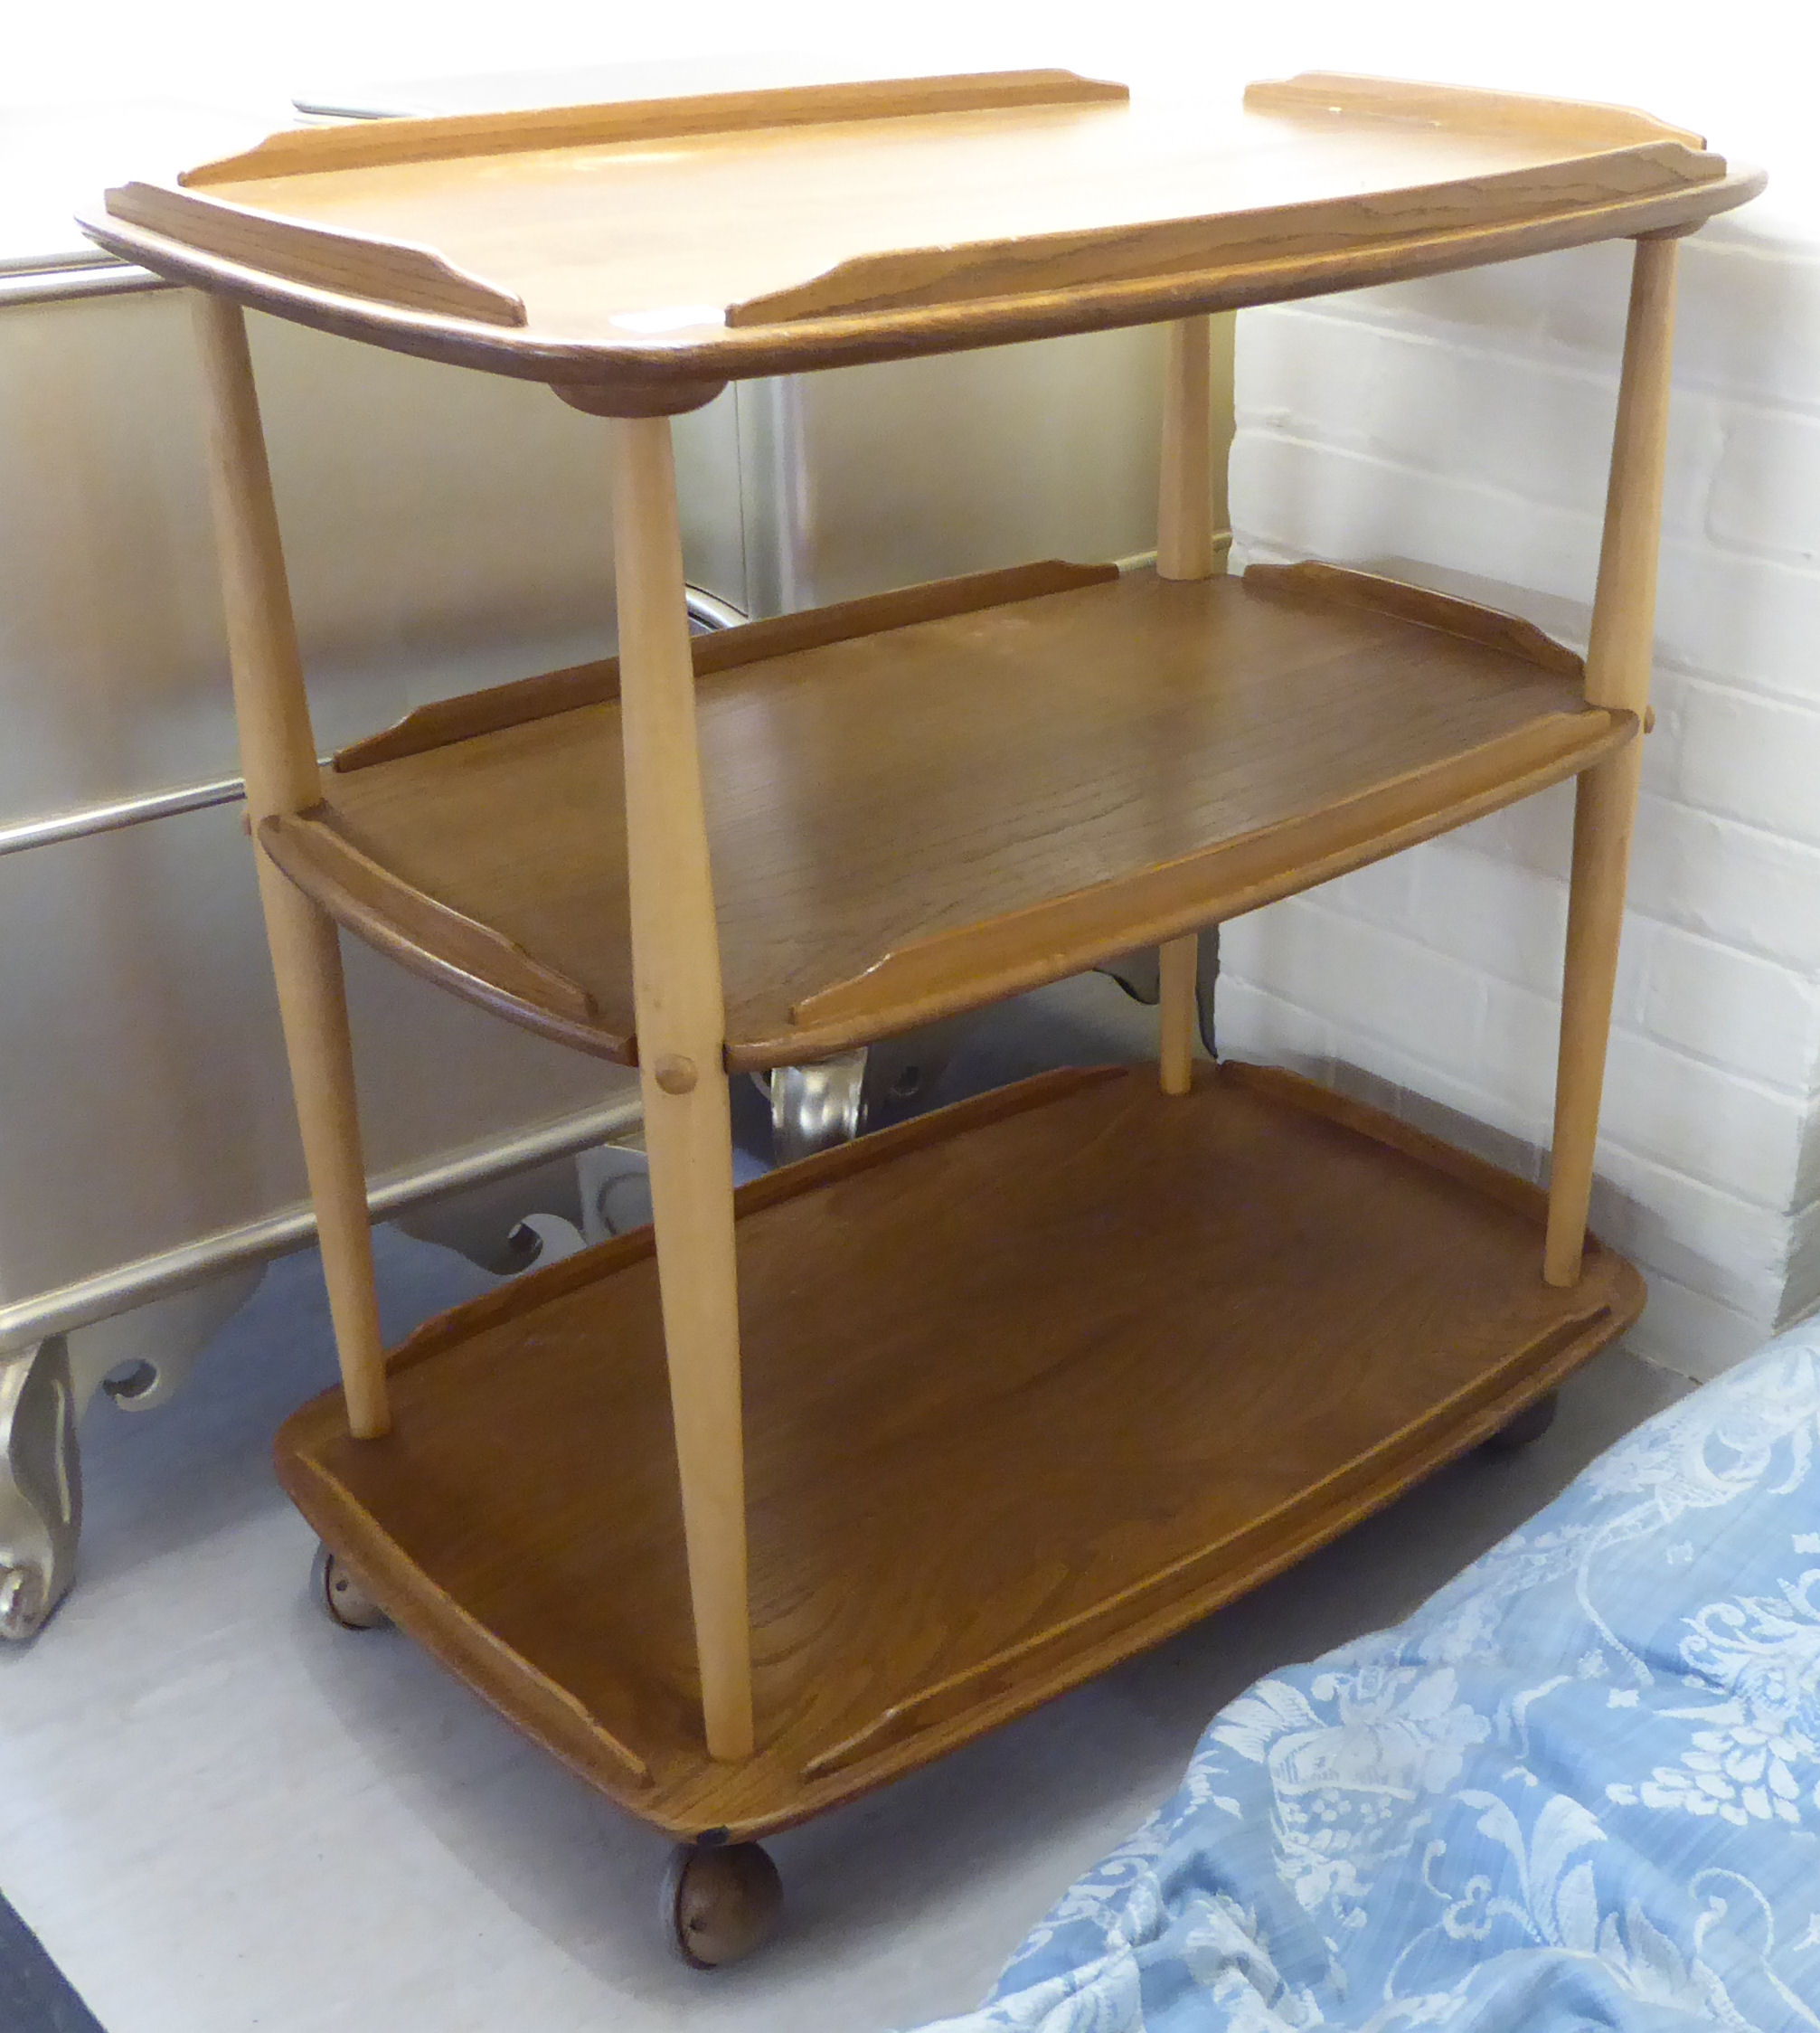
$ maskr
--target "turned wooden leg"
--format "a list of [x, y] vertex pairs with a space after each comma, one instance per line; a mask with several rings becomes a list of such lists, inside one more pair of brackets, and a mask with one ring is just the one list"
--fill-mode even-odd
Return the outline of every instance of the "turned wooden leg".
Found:
[[1192, 932], [1159, 946], [1159, 1064], [1161, 1091], [1169, 1095], [1182, 1095], [1190, 1092], [1194, 1040], [1198, 1033], [1197, 974], [1199, 936]]
[[248, 809], [285, 1039], [352, 1431], [357, 1438], [376, 1438], [389, 1430], [389, 1406], [373, 1280], [369, 1215], [338, 937], [333, 921], [282, 875], [257, 846], [259, 824], [269, 816], [300, 812], [321, 801], [320, 775], [304, 685], [242, 311], [222, 298], [198, 294], [193, 300], [207, 391], [209, 474]]
[[1566, 944], [1544, 1277], [1551, 1285], [1571, 1286], [1580, 1275], [1589, 1208], [1633, 821], [1641, 766], [1641, 723], [1647, 706], [1653, 648], [1661, 503], [1669, 404], [1677, 241], [1670, 238], [1637, 241], [1586, 682], [1588, 703], [1632, 713], [1639, 722], [1638, 736], [1617, 755], [1582, 774], [1578, 783], [1569, 922]]
[[[1158, 510], [1157, 572], [1165, 580], [1193, 581], [1212, 576], [1216, 560], [1212, 521], [1211, 321], [1203, 315], [1168, 326]], [[1159, 1067], [1162, 1090], [1172, 1096], [1188, 1093], [1198, 1021], [1195, 996], [1195, 935], [1191, 933], [1160, 946]]]
[[1157, 531], [1157, 573], [1167, 581], [1193, 581], [1213, 576], [1216, 559], [1212, 506], [1212, 325], [1207, 316], [1179, 320], [1167, 328]]
[[613, 420], [615, 527], [628, 870], [637, 1028], [664, 1324], [707, 1745], [712, 1757], [737, 1761], [753, 1749], [741, 1397], [729, 1092], [724, 1065], [724, 1007], [700, 768], [670, 429], [665, 417]]

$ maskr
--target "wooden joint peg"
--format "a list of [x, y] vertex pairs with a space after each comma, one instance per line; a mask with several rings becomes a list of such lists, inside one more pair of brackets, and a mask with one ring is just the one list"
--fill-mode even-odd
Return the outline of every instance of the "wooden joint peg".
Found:
[[[267, 816], [295, 814], [321, 800], [320, 771], [307, 704], [242, 311], [227, 298], [199, 294], [193, 305], [207, 393], [209, 475], [250, 832]], [[356, 1438], [378, 1438], [389, 1430], [390, 1410], [372, 1271], [370, 1223], [338, 934], [328, 914], [288, 880], [256, 845], [258, 877], [351, 1429]]]
[[[1580, 1275], [1642, 749], [1640, 738], [1580, 776], [1578, 781], [1543, 1277], [1551, 1285], [1571, 1286]], [[1672, 357], [1677, 239], [1653, 237], [1636, 242], [1593, 619], [1586, 667], [1588, 703], [1627, 712], [1647, 724]]]
[[712, 1758], [738, 1762], [754, 1748], [743, 1457], [743, 1430], [729, 1091], [724, 1068], [725, 1013], [695, 719], [695, 694], [668, 419], [614, 419], [613, 517], [618, 591], [625, 805], [636, 1021], [640, 1037], [665, 1041], [641, 1065], [661, 1307], [706, 1745]]

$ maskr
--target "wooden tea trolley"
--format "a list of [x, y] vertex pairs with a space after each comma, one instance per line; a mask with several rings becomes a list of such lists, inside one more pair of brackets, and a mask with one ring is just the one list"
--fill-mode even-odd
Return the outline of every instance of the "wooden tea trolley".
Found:
[[[279, 1474], [330, 1550], [331, 1595], [391, 1616], [525, 1731], [626, 1808], [686, 1840], [667, 1896], [684, 1953], [724, 1961], [764, 1932], [777, 1881], [755, 1839], [891, 1779], [1163, 1638], [1274, 1573], [1533, 1405], [1639, 1312], [1640, 1279], [1584, 1233], [1649, 669], [1677, 238], [1760, 187], [1683, 131], [1604, 107], [1320, 75], [1252, 87], [1231, 112], [1132, 100], [1122, 87], [1033, 71], [295, 131], [163, 186], [112, 191], [93, 237], [199, 295], [224, 596], [259, 868], [345, 1383], [282, 1429]], [[1636, 243], [1609, 496], [1586, 663], [1520, 620], [1319, 563], [1214, 575], [1206, 314], [1619, 237]], [[537, 382], [608, 422], [621, 655], [432, 705], [317, 768], [242, 322], [244, 304], [382, 346]], [[731, 381], [1152, 321], [1171, 321], [1156, 567], [1033, 563], [689, 638], [668, 424]], [[1193, 1063], [1194, 932], [1571, 777], [1579, 785], [1550, 1193], [1282, 1072]], [[656, 1223], [435, 1319], [388, 1357], [377, 1324], [336, 925], [513, 1020], [641, 1071]], [[1159, 1068], [1062, 1071], [988, 1095], [731, 1189], [728, 1077], [825, 1055], [1156, 943], [1162, 950]]]

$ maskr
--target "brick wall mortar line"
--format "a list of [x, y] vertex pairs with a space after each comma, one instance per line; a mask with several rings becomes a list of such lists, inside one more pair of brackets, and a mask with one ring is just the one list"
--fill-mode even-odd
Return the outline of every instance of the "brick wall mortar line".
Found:
[[[1322, 915], [1354, 927], [1363, 925], [1487, 980], [1558, 1007], [1558, 997], [1491, 961], [1467, 960], [1449, 948], [1398, 930], [1382, 920], [1322, 903]], [[1611, 1035], [1635, 1038], [1683, 1057], [1769, 1095], [1800, 1101], [1807, 1100], [1811, 1088], [1766, 1078], [1728, 1061], [1686, 1045], [1679, 1039], [1646, 1026], [1614, 1017]], [[1665, 921], [1637, 912], [1630, 914], [1637, 923], [1671, 935], [1697, 941], [1718, 953], [1777, 969], [1802, 989], [1815, 988], [1815, 978], [1759, 953], [1706, 938]], [[1540, 878], [1564, 891], [1565, 885], [1553, 878]]]
[[[1339, 330], [1363, 330], [1386, 338], [1399, 339], [1453, 356], [1501, 367], [1536, 369], [1611, 393], [1615, 409], [1619, 362], [1615, 352], [1608, 369], [1576, 364], [1576, 356], [1563, 357], [1543, 349], [1518, 350], [1443, 335], [1458, 329], [1436, 319], [1430, 324], [1373, 317], [1363, 310], [1334, 311], [1311, 305], [1268, 307], [1273, 324], [1284, 313]], [[1702, 383], [1696, 374], [1685, 380], [1678, 366], [1674, 385], [1677, 395], [1684, 392], [1727, 411], [1759, 421], [1772, 421], [1793, 418], [1802, 421], [1820, 421], [1820, 403], [1757, 400], [1717, 383]]]
[[[1386, 337], [1410, 338], [1500, 366], [1536, 368], [1617, 392], [1619, 355], [1615, 336], [1608, 368], [1588, 364], [1593, 356], [1586, 350], [1549, 344], [1523, 349], [1458, 337], [1461, 326], [1426, 313], [1388, 314], [1353, 305], [1344, 313], [1317, 308], [1312, 304], [1259, 307], [1273, 316], [1287, 309], [1336, 328], [1352, 327]], [[1820, 420], [1820, 401], [1809, 403], [1788, 398], [1755, 402], [1735, 380], [1718, 378], [1690, 363], [1676, 362], [1674, 389], [1718, 404], [1768, 415]]]
[[[1402, 459], [1333, 439], [1314, 438], [1283, 430], [1269, 422], [1249, 420], [1243, 410], [1237, 411], [1234, 444], [1248, 434], [1325, 459], [1342, 459], [1419, 481], [1437, 482], [1492, 503], [1521, 503], [1524, 508], [1588, 525], [1596, 534], [1601, 524], [1602, 509], [1580, 509], [1556, 500], [1541, 497], [1492, 481], [1464, 478], [1457, 473]], [[1787, 553], [1768, 546], [1730, 543], [1712, 534], [1703, 521], [1698, 540], [1669, 529], [1664, 532], [1664, 550], [1666, 556], [1678, 547], [1709, 553], [1721, 563], [1736, 562], [1768, 567], [1800, 582], [1820, 582], [1820, 563], [1804, 566]], [[1235, 541], [1245, 541], [1244, 533], [1235, 525]]]
[[[1528, 1111], [1509, 1099], [1395, 1041], [1382, 1040], [1361, 1027], [1361, 1035], [1374, 1042], [1385, 1042], [1417, 1074], [1426, 1074], [1452, 1093], [1481, 1105], [1473, 1118], [1480, 1126], [1525, 1145], [1544, 1161], [1548, 1154], [1547, 1122], [1536, 1123]], [[1618, 1136], [1602, 1128], [1598, 1140], [1602, 1168], [1598, 1176], [1609, 1185], [1612, 1173], [1604, 1164], [1604, 1153], [1620, 1157], [1627, 1165], [1711, 1196], [1744, 1215], [1763, 1216], [1785, 1225], [1820, 1206], [1820, 1199], [1806, 1201], [1793, 1216], [1785, 1207], [1757, 1198], [1636, 1149]], [[1247, 982], [1248, 988], [1310, 1021], [1327, 1022], [1300, 1005]], [[1448, 1105], [1444, 1096], [1410, 1090], [1436, 1105]]]
[[[1549, 1139], [1532, 1134], [1531, 1111], [1517, 1101], [1432, 1060], [1409, 1044], [1359, 1025], [1351, 1027], [1363, 1038], [1388, 1045], [1419, 1073], [1429, 1074], [1448, 1088], [1495, 1106], [1503, 1121], [1488, 1115], [1476, 1118], [1482, 1126], [1526, 1142], [1546, 1158]], [[1601, 1124], [1598, 1148], [1621, 1153], [1628, 1163], [1646, 1168], [1665, 1179], [1679, 1180], [1748, 1211], [1783, 1220], [1796, 1219], [1787, 1207], [1741, 1193], [1735, 1188], [1673, 1165], [1634, 1148]], [[1344, 1044], [1344, 1028], [1309, 1007], [1243, 976], [1236, 977], [1249, 990], [1312, 1022], [1341, 1029], [1336, 1045]], [[1820, 1196], [1802, 1203], [1802, 1211], [1820, 1206]], [[1508, 1126], [1512, 1119], [1526, 1125], [1515, 1130]], [[1439, 1102], [1440, 1097], [1430, 1094], [1422, 1098]]]
[[[1820, 845], [1753, 825], [1731, 813], [1709, 810], [1680, 797], [1670, 797], [1646, 788], [1640, 794], [1640, 803], [1646, 802], [1674, 810], [1693, 812], [1704, 821], [1748, 836], [1756, 841], [1767, 841], [1814, 857], [1820, 871]], [[1486, 858], [1503, 861], [1508, 857], [1491, 854], [1462, 838], [1458, 845]], [[1816, 899], [1820, 899], [1820, 876], [1816, 876]], [[1752, 952], [1755, 949], [1739, 948], [1741, 951]]]

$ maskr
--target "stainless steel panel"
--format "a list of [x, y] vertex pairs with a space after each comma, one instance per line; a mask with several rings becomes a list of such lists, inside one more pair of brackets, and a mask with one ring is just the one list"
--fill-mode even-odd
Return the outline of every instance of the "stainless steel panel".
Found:
[[[0, 1309], [296, 1209], [304, 1184], [249, 855], [238, 808], [225, 805], [0, 858]], [[0, 309], [0, 834], [176, 791], [228, 786], [238, 764], [202, 464], [202, 427], [185, 298], [161, 292]], [[325, 747], [385, 723], [420, 700], [608, 651], [614, 641], [605, 432], [541, 390], [403, 359], [255, 317], [254, 348], [317, 729]], [[347, 958], [372, 1169], [410, 1168], [626, 1095], [631, 1079], [458, 1005], [351, 943]], [[728, 399], [683, 423], [677, 437], [693, 574], [721, 599], [745, 604], [736, 419]]]
[[[303, 1182], [247, 851], [237, 808], [188, 809], [109, 837], [70, 839], [71, 815], [196, 791], [230, 796], [236, 759], [202, 468], [202, 427], [184, 296], [158, 293], [5, 308], [0, 328], [0, 836], [58, 843], [0, 858], [0, 915], [9, 961], [0, 979], [0, 1305], [18, 1319], [32, 1300], [295, 1211]], [[386, 722], [423, 699], [606, 651], [613, 640], [605, 432], [538, 388], [388, 355], [256, 317], [254, 347], [317, 729], [325, 748]], [[1115, 557], [1147, 547], [1154, 516], [1159, 338], [1144, 330], [742, 387], [677, 427], [691, 575], [733, 605], [763, 612], [1034, 556]], [[372, 1168], [408, 1168], [597, 1105], [629, 1089], [624, 1077], [461, 1007], [352, 945], [348, 960]]]
[[[421, 363], [255, 316], [250, 324], [317, 732], [325, 748], [383, 723], [422, 698], [606, 651], [613, 640], [606, 432], [536, 386]], [[212, 543], [207, 523], [199, 392], [184, 292], [161, 291], [96, 300], [11, 306], [0, 313], [0, 822], [237, 773]], [[678, 427], [691, 575], [711, 591], [745, 606], [736, 422], [726, 397]]]
[[738, 388], [749, 602], [753, 614], [772, 614], [927, 579], [1054, 556], [1089, 563], [1144, 553], [1155, 547], [1163, 337], [1157, 327], [1146, 327], [744, 384]]
[[[230, 807], [0, 860], [0, 925], [24, 962], [0, 969], [0, 1095], [5, 1161], [0, 1167], [0, 1306], [288, 1209], [305, 1196], [303, 1172], [250, 862], [238, 809]], [[598, 1103], [630, 1085], [630, 1076], [511, 1027], [428, 986], [354, 941], [344, 941], [369, 1169], [377, 1175]]]

